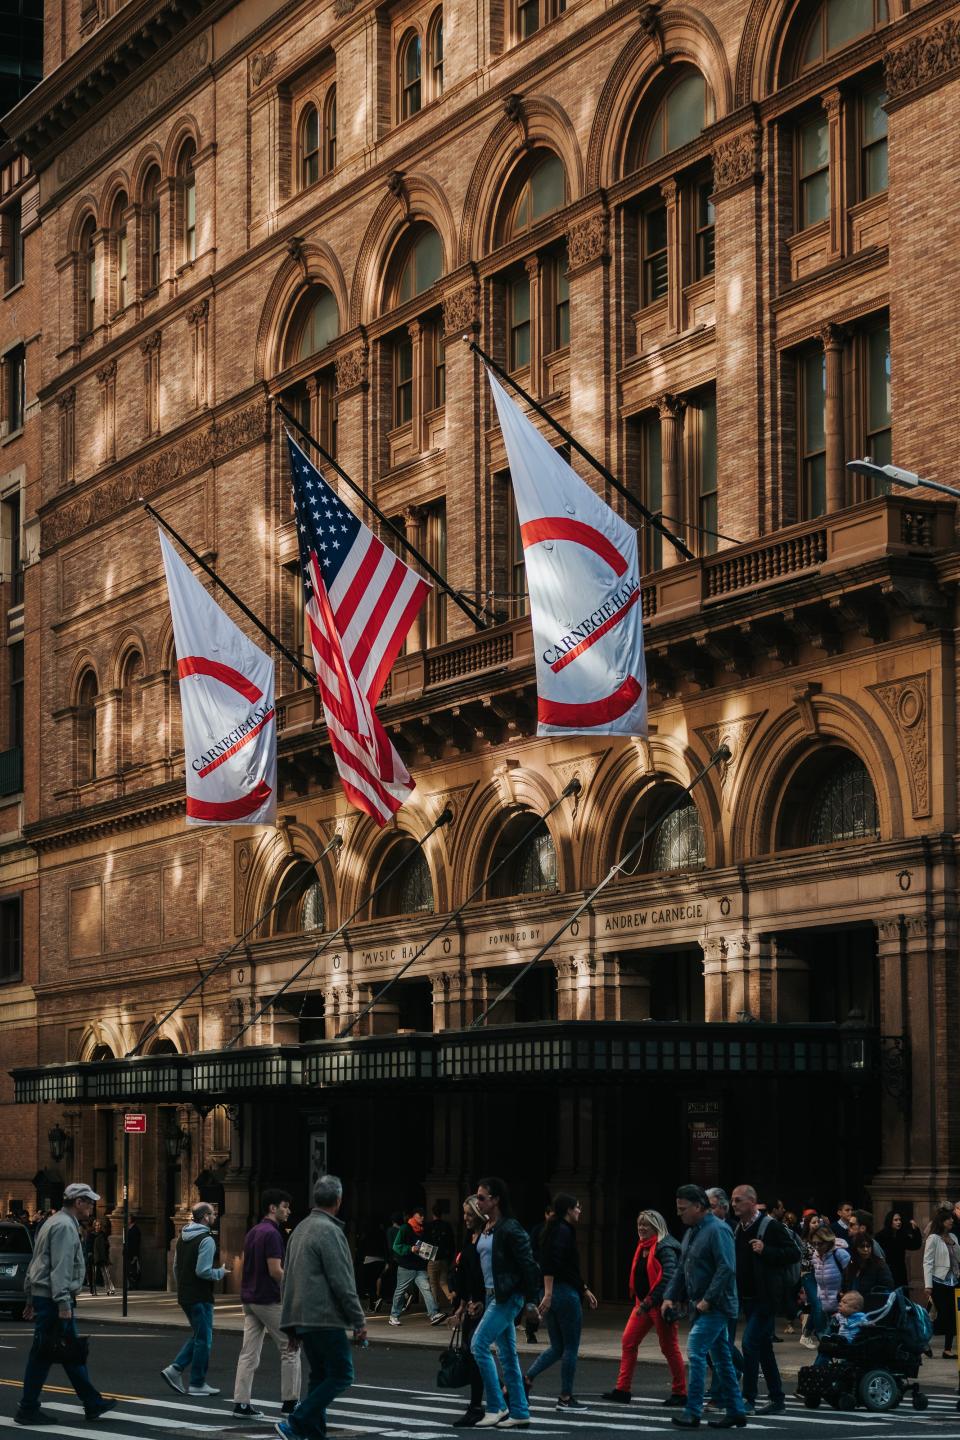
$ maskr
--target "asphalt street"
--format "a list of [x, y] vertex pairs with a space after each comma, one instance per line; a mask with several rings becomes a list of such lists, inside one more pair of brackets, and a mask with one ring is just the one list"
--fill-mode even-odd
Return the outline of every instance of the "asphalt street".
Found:
[[[56, 1427], [32, 1428], [16, 1426], [13, 1419], [31, 1333], [30, 1326], [0, 1319], [0, 1432], [34, 1437], [55, 1434], [77, 1440], [214, 1440], [227, 1434], [241, 1440], [267, 1440], [279, 1415], [279, 1360], [268, 1340], [255, 1384], [254, 1403], [267, 1413], [264, 1421], [238, 1421], [232, 1417], [232, 1384], [241, 1337], [236, 1333], [216, 1334], [208, 1381], [222, 1392], [206, 1400], [176, 1397], [158, 1373], [175, 1355], [182, 1336], [172, 1328], [150, 1327], [131, 1320], [125, 1325], [81, 1321], [81, 1331], [91, 1337], [90, 1375], [104, 1394], [118, 1399], [117, 1410], [97, 1421], [88, 1423], [62, 1371], [53, 1370], [42, 1403], [59, 1417]], [[330, 1410], [331, 1438], [382, 1435], [401, 1440], [454, 1440], [450, 1422], [463, 1412], [466, 1392], [440, 1391], [435, 1386], [438, 1349], [378, 1342], [367, 1350], [355, 1350], [356, 1383]], [[560, 1440], [591, 1436], [628, 1440], [631, 1435], [668, 1437], [679, 1433], [671, 1426], [672, 1411], [663, 1407], [665, 1375], [656, 1367], [639, 1367], [630, 1408], [602, 1402], [601, 1393], [612, 1386], [616, 1372], [612, 1363], [585, 1359], [578, 1368], [577, 1391], [587, 1408], [575, 1415], [555, 1411], [559, 1370], [541, 1376], [533, 1396], [531, 1433]], [[914, 1411], [908, 1399], [891, 1413], [809, 1411], [792, 1399], [786, 1415], [751, 1419], [750, 1426], [769, 1440], [802, 1435], [802, 1440], [921, 1440], [928, 1434], [939, 1440], [960, 1440], [960, 1412], [955, 1391], [924, 1385], [931, 1404], [925, 1412]]]

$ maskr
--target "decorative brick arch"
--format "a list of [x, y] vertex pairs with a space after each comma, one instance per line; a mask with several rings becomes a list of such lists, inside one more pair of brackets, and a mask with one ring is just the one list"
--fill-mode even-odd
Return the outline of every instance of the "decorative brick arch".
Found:
[[554, 100], [538, 95], [522, 98], [522, 123], [505, 116], [490, 134], [477, 159], [467, 188], [459, 242], [458, 267], [484, 257], [493, 247], [494, 228], [504, 190], [512, 172], [533, 147], [547, 149], [558, 155], [564, 165], [571, 204], [584, 195], [584, 164], [575, 129], [565, 110]]
[[[333, 870], [333, 852], [321, 859], [321, 853], [329, 842], [330, 836], [306, 824], [291, 820], [288, 824], [265, 835], [254, 853], [241, 907], [240, 933], [245, 932], [277, 900], [284, 875], [298, 859], [314, 865], [315, 873], [323, 894], [324, 912], [327, 930], [336, 929], [338, 922], [338, 895]], [[268, 933], [273, 934], [272, 918], [267, 923]]]
[[325, 285], [336, 299], [342, 334], [349, 307], [348, 290], [343, 270], [335, 253], [324, 240], [311, 239], [300, 246], [297, 254], [292, 254], [281, 264], [274, 277], [261, 312], [255, 347], [254, 378], [257, 382], [267, 381], [283, 368], [283, 352], [288, 328], [295, 309], [306, 288], [313, 285]]
[[162, 181], [164, 170], [164, 156], [158, 144], [151, 144], [141, 151], [137, 157], [131, 171], [131, 183], [130, 200], [142, 203], [143, 188], [147, 173], [155, 167], [159, 170]]
[[[897, 839], [903, 837], [903, 805], [896, 761], [897, 743], [886, 724], [881, 725], [857, 702], [834, 694], [818, 694], [810, 698], [806, 719], [800, 707], [779, 714], [753, 739], [750, 764], [738, 767], [734, 783], [730, 845], [731, 861], [742, 861], [773, 853], [781, 809], [790, 784], [802, 764], [820, 750], [836, 747], [848, 750], [865, 764], [876, 794], [881, 839]], [[815, 719], [815, 729], [810, 729], [810, 715]]]
[[145, 674], [151, 673], [151, 667], [148, 663], [148, 650], [142, 633], [137, 627], [126, 627], [118, 644], [114, 647], [111, 665], [111, 688], [116, 689], [121, 688], [125, 668], [130, 655], [135, 652], [140, 654]]
[[91, 653], [85, 650], [76, 657], [70, 670], [66, 686], [67, 705], [74, 707], [79, 704], [79, 693], [81, 682], [87, 673], [92, 673], [97, 687], [97, 695], [102, 693], [99, 668], [96, 661]]
[[192, 140], [196, 154], [201, 150], [200, 125], [192, 114], [188, 113], [178, 116], [176, 124], [168, 137], [162, 158], [162, 174], [165, 179], [175, 177], [179, 155], [185, 141]]
[[419, 221], [426, 222], [436, 230], [440, 237], [444, 258], [443, 275], [454, 269], [457, 244], [456, 225], [451, 207], [441, 186], [426, 176], [404, 173], [398, 180], [397, 193], [388, 192], [380, 202], [368, 226], [359, 250], [351, 288], [350, 309], [350, 329], [378, 318], [381, 312], [380, 300], [386, 270], [391, 254], [406, 228]]
[[66, 253], [79, 251], [81, 234], [89, 219], [93, 220], [95, 228], [99, 228], [99, 206], [96, 196], [91, 192], [87, 192], [77, 203], [72, 216], [68, 230]]
[[713, 96], [716, 119], [722, 119], [733, 107], [733, 85], [724, 49], [716, 29], [700, 10], [681, 6], [660, 15], [664, 54], [670, 57], [665, 71], [659, 48], [653, 39], [641, 31], [630, 39], [611, 69], [598, 103], [589, 143], [586, 170], [587, 194], [600, 187], [607, 187], [620, 177], [624, 147], [635, 115], [645, 93], [675, 65], [691, 65], [701, 72]]
[[[532, 820], [543, 817], [552, 838], [557, 858], [559, 892], [574, 890], [578, 884], [571, 835], [570, 817], [563, 805], [547, 818], [544, 813], [558, 799], [560, 787], [555, 787], [539, 772], [520, 766], [502, 766], [492, 781], [473, 793], [459, 823], [458, 832], [464, 839], [456, 855], [453, 870], [458, 879], [454, 905], [462, 904], [466, 897], [484, 878], [497, 835], [507, 821], [521, 812], [527, 812]], [[571, 811], [574, 803], [571, 796], [565, 803]]]
[[[165, 1020], [159, 1030], [151, 1034], [143, 1053], [145, 1057], [155, 1053], [157, 1047], [165, 1042], [172, 1044], [177, 1054], [183, 1055], [191, 1053], [193, 1046], [187, 1019], [180, 1012]], [[159, 1017], [155, 1015], [150, 1017], [141, 1025], [137, 1042], [138, 1047], [151, 1030]]]
[[115, 1059], [122, 1059], [130, 1047], [124, 1029], [118, 1021], [108, 1020], [101, 1020], [89, 1023], [78, 1045], [76, 1059], [81, 1063], [90, 1061], [98, 1048], [102, 1046], [109, 1047]]
[[132, 198], [129, 177], [126, 171], [118, 169], [111, 173], [102, 190], [97, 222], [99, 228], [106, 229], [111, 226], [112, 214], [117, 195], [122, 192], [127, 196], [127, 205], [131, 203]]
[[[795, 32], [795, 22], [805, 20], [815, 8], [810, 0], [752, 0], [743, 26], [735, 70], [734, 103], [736, 107], [764, 100], [777, 89], [788, 47]], [[891, 24], [908, 12], [904, 0], [890, 0], [889, 11]]]
[[[416, 791], [413, 798], [404, 805], [390, 824], [381, 829], [366, 815], [350, 816], [346, 823], [338, 875], [342, 916], [346, 917], [362, 904], [377, 883], [378, 873], [386, 851], [396, 839], [404, 836], [420, 841], [426, 836], [442, 807], [427, 808], [422, 802], [418, 804]], [[436, 832], [422, 847], [430, 872], [436, 913], [444, 913], [450, 906], [450, 887], [441, 832]], [[365, 917], [362, 910], [357, 923], [363, 923]]]

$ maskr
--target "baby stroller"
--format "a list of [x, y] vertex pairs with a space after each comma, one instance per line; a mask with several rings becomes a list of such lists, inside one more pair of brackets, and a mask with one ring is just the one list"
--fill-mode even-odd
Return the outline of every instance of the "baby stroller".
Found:
[[894, 1290], [882, 1308], [869, 1314], [867, 1322], [852, 1341], [833, 1335], [825, 1336], [820, 1340], [819, 1353], [828, 1362], [802, 1368], [798, 1376], [798, 1393], [808, 1408], [816, 1408], [824, 1401], [839, 1410], [855, 1409], [859, 1403], [872, 1412], [886, 1412], [899, 1405], [909, 1389], [914, 1409], [926, 1410], [929, 1398], [921, 1392], [917, 1379], [923, 1355], [929, 1348], [932, 1326], [927, 1312], [908, 1298], [904, 1290]]

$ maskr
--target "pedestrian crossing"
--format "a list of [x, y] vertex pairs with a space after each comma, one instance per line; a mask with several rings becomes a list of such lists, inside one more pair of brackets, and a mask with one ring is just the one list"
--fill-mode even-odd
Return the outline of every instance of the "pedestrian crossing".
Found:
[[[17, 1426], [11, 1417], [0, 1415], [0, 1429], [36, 1439], [53, 1434], [73, 1440], [161, 1440], [178, 1435], [185, 1440], [230, 1436], [237, 1440], [268, 1440], [280, 1415], [279, 1402], [254, 1399], [255, 1406], [265, 1412], [264, 1420], [235, 1418], [229, 1396], [203, 1403], [142, 1396], [118, 1396], [116, 1409], [96, 1422], [87, 1422], [73, 1392], [64, 1386], [47, 1386], [42, 1405], [58, 1418], [55, 1430]], [[330, 1408], [330, 1440], [349, 1440], [349, 1436], [381, 1436], [388, 1440], [453, 1440], [451, 1424], [465, 1410], [466, 1394], [358, 1382]], [[792, 1400], [784, 1415], [750, 1418], [749, 1431], [766, 1431], [765, 1440], [786, 1440], [804, 1430], [807, 1440], [825, 1439], [824, 1426], [844, 1440], [923, 1440], [924, 1433], [934, 1429], [938, 1440], [960, 1440], [960, 1413], [953, 1395], [930, 1395], [927, 1411], [914, 1411], [907, 1400], [898, 1410], [881, 1416], [864, 1412], [811, 1412]], [[586, 1440], [590, 1437], [677, 1436], [671, 1422], [675, 1411], [665, 1408], [659, 1399], [636, 1396], [628, 1409], [583, 1394], [584, 1410], [574, 1413], [557, 1411], [552, 1397], [535, 1395], [531, 1401], [531, 1431], [541, 1440]]]

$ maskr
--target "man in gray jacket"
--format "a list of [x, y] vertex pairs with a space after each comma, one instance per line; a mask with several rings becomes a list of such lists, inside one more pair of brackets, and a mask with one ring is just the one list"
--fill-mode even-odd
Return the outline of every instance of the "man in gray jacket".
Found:
[[[76, 1298], [86, 1276], [80, 1225], [88, 1222], [99, 1197], [87, 1184], [76, 1182], [65, 1187], [63, 1207], [45, 1222], [37, 1234], [35, 1249], [24, 1280], [29, 1302], [24, 1316], [35, 1321], [33, 1342], [27, 1361], [22, 1396], [14, 1418], [19, 1425], [32, 1426], [57, 1423], [60, 1417], [40, 1409], [40, 1396], [51, 1366], [50, 1347], [60, 1336], [79, 1344], [74, 1317]], [[64, 1369], [84, 1407], [86, 1418], [94, 1420], [114, 1408], [115, 1402], [104, 1398], [92, 1383], [85, 1363], [64, 1363]]]
[[280, 1326], [292, 1343], [303, 1347], [310, 1369], [308, 1393], [287, 1418], [276, 1423], [276, 1432], [286, 1440], [316, 1440], [326, 1434], [326, 1410], [336, 1397], [353, 1383], [354, 1371], [346, 1329], [352, 1327], [354, 1343], [361, 1344], [367, 1339], [366, 1318], [356, 1288], [353, 1263], [341, 1220], [336, 1219], [342, 1200], [342, 1183], [336, 1176], [324, 1175], [316, 1183], [313, 1194], [313, 1210], [293, 1231], [286, 1254]]
[[703, 1407], [707, 1355], [714, 1366], [716, 1398], [725, 1408], [725, 1415], [709, 1422], [712, 1428], [728, 1428], [746, 1425], [745, 1406], [736, 1380], [728, 1334], [728, 1319], [738, 1314], [734, 1241], [731, 1229], [711, 1212], [707, 1194], [697, 1185], [682, 1185], [676, 1192], [677, 1213], [687, 1230], [683, 1240], [680, 1264], [666, 1291], [660, 1312], [665, 1320], [673, 1319], [676, 1305], [686, 1303], [693, 1309], [693, 1323], [688, 1336], [687, 1402], [684, 1410], [671, 1423], [681, 1428], [698, 1428]]

